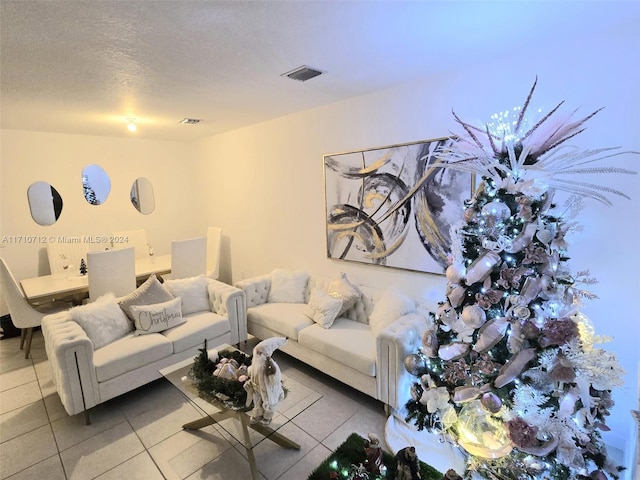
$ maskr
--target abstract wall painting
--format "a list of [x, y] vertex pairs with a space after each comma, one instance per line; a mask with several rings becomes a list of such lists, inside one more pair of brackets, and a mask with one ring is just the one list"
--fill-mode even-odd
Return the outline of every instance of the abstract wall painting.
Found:
[[448, 256], [451, 252], [451, 227], [463, 217], [464, 201], [471, 197], [472, 175], [433, 165], [438, 153], [456, 140], [448, 137], [431, 140], [324, 156], [327, 250], [329, 258], [438, 274], [442, 274], [448, 264]]

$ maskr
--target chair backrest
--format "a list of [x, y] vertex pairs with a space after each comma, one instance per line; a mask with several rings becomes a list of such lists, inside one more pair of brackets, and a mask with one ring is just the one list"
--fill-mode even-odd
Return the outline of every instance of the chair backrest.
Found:
[[0, 283], [2, 294], [9, 310], [14, 326], [21, 329], [39, 326], [43, 315], [30, 306], [25, 297], [20, 287], [7, 265], [4, 259], [0, 258]]
[[218, 279], [219, 275], [220, 257], [221, 244], [222, 228], [209, 226], [207, 232], [207, 258], [206, 275], [211, 278]]
[[130, 230], [114, 232], [111, 235], [114, 241], [111, 245], [113, 249], [121, 249], [130, 247], [134, 247], [135, 251], [135, 258], [147, 258], [149, 255], [149, 245], [145, 229], [137, 229], [135, 230]]
[[191, 239], [181, 240], [173, 240], [171, 246], [171, 278], [176, 279], [197, 276], [206, 273], [207, 261], [207, 237], [204, 236]]
[[[82, 258], [86, 261], [88, 251], [93, 250], [97, 250], [103, 247], [103, 245], [93, 245], [82, 242], [58, 243], [50, 243], [47, 243], [47, 253], [51, 274], [66, 273], [71, 273], [69, 270], [71, 269], [73, 273], [78, 273]], [[73, 237], [80, 239], [82, 237]]]
[[103, 294], [111, 292], [117, 297], [123, 296], [133, 292], [136, 288], [135, 259], [134, 247], [128, 247], [128, 248], [104, 251], [88, 252], [87, 257], [89, 296], [90, 301], [94, 301]]

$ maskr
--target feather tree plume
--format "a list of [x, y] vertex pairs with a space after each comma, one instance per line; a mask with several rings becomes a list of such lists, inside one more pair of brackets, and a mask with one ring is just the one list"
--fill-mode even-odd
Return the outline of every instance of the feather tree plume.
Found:
[[550, 189], [561, 190], [569, 193], [592, 198], [610, 206], [609, 194], [630, 198], [623, 192], [604, 185], [576, 180], [574, 176], [580, 174], [634, 174], [638, 172], [609, 165], [601, 165], [604, 160], [624, 154], [640, 154], [634, 151], [619, 151], [619, 146], [585, 150], [580, 150], [576, 147], [569, 146], [565, 143], [585, 130], [584, 124], [603, 109], [597, 110], [578, 120], [571, 120], [576, 110], [561, 120], [557, 114], [564, 101], [560, 102], [533, 125], [529, 126], [528, 115], [531, 100], [537, 83], [536, 79], [523, 105], [514, 109], [513, 114], [509, 111], [494, 114], [490, 122], [481, 127], [472, 125], [462, 120], [453, 112], [455, 120], [464, 129], [465, 135], [457, 137], [458, 141], [440, 152], [435, 165], [470, 173], [493, 179], [499, 187], [508, 187], [518, 184], [533, 193], [543, 193]]

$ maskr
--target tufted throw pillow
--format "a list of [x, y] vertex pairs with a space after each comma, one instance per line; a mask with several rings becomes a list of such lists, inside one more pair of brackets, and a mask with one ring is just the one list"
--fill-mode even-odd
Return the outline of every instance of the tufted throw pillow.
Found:
[[314, 288], [311, 293], [309, 303], [305, 308], [304, 314], [324, 328], [328, 329], [332, 326], [342, 307], [342, 301], [329, 295], [320, 289], [318, 288]]
[[369, 325], [371, 329], [376, 336], [386, 327], [402, 316], [409, 313], [414, 312], [416, 308], [415, 301], [398, 288], [394, 286], [389, 286], [382, 294], [379, 299], [375, 302], [373, 311], [369, 317]]
[[305, 272], [301, 271], [290, 271], [282, 269], [275, 269], [271, 274], [271, 284], [268, 296], [268, 303], [305, 303], [304, 295], [310, 275]]
[[133, 292], [126, 296], [119, 299], [118, 302], [122, 309], [132, 321], [136, 321], [130, 311], [131, 306], [150, 305], [166, 302], [173, 299], [174, 297], [157, 278], [153, 273], [148, 279]]
[[361, 292], [350, 282], [345, 273], [342, 273], [340, 277], [329, 284], [327, 291], [328, 295], [340, 300], [342, 302], [342, 306], [338, 315], [339, 316], [343, 315], [348, 309], [354, 306], [361, 296]]
[[208, 279], [204, 274], [199, 276], [182, 279], [166, 280], [164, 284], [171, 294], [177, 297], [180, 297], [182, 301], [182, 314], [186, 315], [197, 312], [206, 311], [210, 309], [208, 291]]
[[71, 308], [69, 312], [72, 319], [81, 326], [93, 344], [95, 350], [123, 337], [133, 330], [133, 326], [118, 304], [115, 296], [111, 293], [107, 293], [96, 300], [95, 302], [84, 305]]
[[134, 306], [130, 307], [131, 312], [133, 316], [137, 335], [159, 332], [186, 322], [182, 315], [181, 306], [181, 298], [176, 298], [159, 304]]

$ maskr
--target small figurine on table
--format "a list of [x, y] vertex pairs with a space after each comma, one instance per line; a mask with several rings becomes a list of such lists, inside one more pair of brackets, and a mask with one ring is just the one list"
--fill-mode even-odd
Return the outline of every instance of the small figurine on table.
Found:
[[449, 468], [442, 478], [442, 480], [463, 480], [463, 478], [454, 470]]
[[365, 440], [365, 445], [366, 460], [365, 465], [368, 472], [377, 475], [385, 470], [383, 462], [383, 453], [379, 439], [374, 433], [368, 433], [368, 440]]
[[365, 466], [361, 463], [358, 465], [352, 464], [348, 478], [348, 480], [369, 480], [369, 475]]
[[409, 446], [402, 449], [396, 454], [397, 466], [397, 471], [396, 480], [421, 480], [421, 476], [418, 457], [413, 446]]
[[285, 395], [282, 387], [281, 372], [279, 367], [271, 357], [275, 350], [286, 343], [287, 337], [273, 337], [262, 341], [254, 347], [252, 362], [248, 369], [249, 379], [244, 383], [244, 387], [247, 392], [247, 407], [253, 402], [253, 409], [250, 415], [251, 423], [261, 422], [264, 426], [270, 424], [275, 413], [278, 403], [284, 399]]

